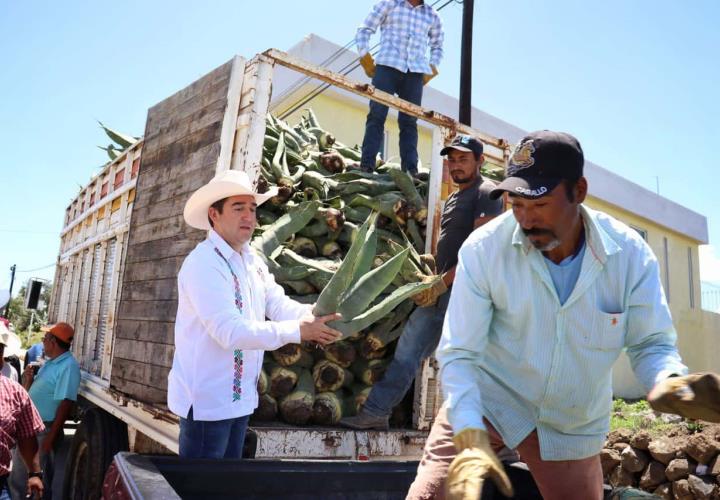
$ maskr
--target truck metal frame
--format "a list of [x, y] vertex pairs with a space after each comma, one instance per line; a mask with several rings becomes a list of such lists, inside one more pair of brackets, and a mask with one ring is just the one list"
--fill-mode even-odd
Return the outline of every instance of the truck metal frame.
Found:
[[[507, 142], [460, 124], [450, 118], [293, 57], [273, 48], [248, 60], [239, 56], [149, 110], [145, 136], [97, 174], [67, 208], [55, 276], [56, 284], [50, 306], [50, 321], [68, 321], [77, 328], [73, 351], [82, 368], [81, 395], [87, 402], [127, 424], [130, 449], [141, 452], [162, 449], [177, 452], [178, 419], [164, 406], [166, 375], [172, 360], [172, 324], [176, 302], [175, 277], [185, 256], [206, 234], [186, 228], [182, 220], [182, 208], [188, 195], [216, 173], [229, 169], [245, 170], [253, 180], [258, 178], [264, 138], [266, 114], [270, 111], [272, 72], [277, 64], [401, 111], [433, 125], [433, 160], [430, 179], [427, 251], [435, 247], [442, 205], [443, 163], [438, 151], [458, 133], [472, 135], [483, 141], [489, 163], [501, 169], [510, 151]], [[424, 364], [416, 380], [413, 428], [383, 432], [358, 432], [339, 429], [295, 428], [284, 425], [253, 427], [258, 436], [257, 458], [302, 458], [403, 459], [418, 457], [441, 399], [432, 359]]]

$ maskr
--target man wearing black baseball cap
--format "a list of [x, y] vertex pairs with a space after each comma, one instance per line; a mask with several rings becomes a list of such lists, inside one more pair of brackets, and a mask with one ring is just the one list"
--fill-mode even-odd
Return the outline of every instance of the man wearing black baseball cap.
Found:
[[382, 379], [374, 385], [362, 410], [355, 416], [343, 418], [339, 424], [355, 429], [387, 429], [392, 408], [400, 402], [409, 388], [422, 361], [430, 355], [437, 346], [455, 272], [458, 250], [471, 232], [502, 212], [502, 203], [488, 197], [495, 184], [482, 178], [480, 168], [484, 162], [482, 142], [467, 136], [459, 136], [440, 152], [446, 156], [449, 172], [454, 182], [459, 186], [459, 190], [451, 194], [444, 204], [436, 256], [429, 254], [423, 256], [423, 260], [430, 262], [442, 279], [436, 280], [434, 285], [413, 297], [418, 307], [410, 315], [398, 342], [393, 359]]
[[690, 417], [720, 422], [718, 376], [688, 375], [676, 348], [676, 335], [661, 285], [657, 260], [648, 245], [634, 230], [610, 216], [583, 206], [589, 185], [583, 174], [584, 157], [579, 142], [569, 134], [544, 130], [529, 134], [517, 144], [506, 168], [506, 179], [491, 193], [495, 198], [507, 192], [513, 210], [473, 233], [460, 248], [457, 272], [440, 343], [436, 353], [457, 455], [449, 466], [446, 483], [448, 499], [477, 499], [486, 478], [491, 478], [503, 493], [511, 495], [512, 487], [495, 453], [503, 444], [517, 450], [528, 466], [544, 499], [580, 498], [595, 500], [602, 499], [602, 472], [599, 455], [608, 430], [612, 393], [611, 374], [613, 364], [625, 348], [637, 377], [647, 389], [651, 406]]

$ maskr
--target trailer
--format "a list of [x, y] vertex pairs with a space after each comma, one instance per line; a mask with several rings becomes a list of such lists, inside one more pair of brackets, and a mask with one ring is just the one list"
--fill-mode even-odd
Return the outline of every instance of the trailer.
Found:
[[[177, 301], [176, 275], [186, 255], [207, 235], [184, 224], [182, 210], [189, 195], [219, 172], [229, 169], [245, 170], [253, 180], [258, 178], [264, 138], [266, 114], [270, 112], [273, 70], [284, 67], [348, 93], [371, 99], [418, 118], [432, 127], [433, 149], [429, 192], [426, 252], [435, 248], [442, 206], [450, 181], [439, 152], [458, 133], [474, 136], [483, 142], [488, 163], [501, 169], [510, 151], [507, 142], [456, 122], [450, 118], [296, 58], [273, 48], [250, 59], [237, 56], [148, 110], [144, 136], [93, 177], [66, 209], [49, 315], [50, 321], [66, 321], [76, 327], [72, 350], [83, 371], [78, 405], [80, 422], [68, 457], [64, 495], [74, 498], [98, 498], [104, 473], [118, 451], [174, 454], [178, 449], [178, 419], [166, 407], [167, 376], [172, 363], [174, 324]], [[417, 460], [440, 402], [436, 365], [432, 359], [425, 362], [416, 377], [412, 428], [383, 431], [352, 431], [338, 428], [294, 427], [283, 424], [251, 426], [257, 437], [254, 457], [266, 459]]]

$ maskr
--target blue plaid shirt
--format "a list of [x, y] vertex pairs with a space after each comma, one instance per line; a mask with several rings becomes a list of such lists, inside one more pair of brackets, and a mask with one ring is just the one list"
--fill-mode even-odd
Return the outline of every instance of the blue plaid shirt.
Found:
[[[372, 11], [358, 29], [356, 39], [360, 57], [369, 52], [369, 38], [381, 27], [381, 48], [375, 59], [376, 64], [389, 66], [404, 72], [432, 74], [431, 65], [438, 66], [443, 56], [442, 48], [444, 37], [441, 19], [436, 11], [430, 6], [424, 3], [414, 7], [406, 0], [382, 0], [374, 6]], [[426, 56], [429, 44], [430, 50], [429, 62]]]

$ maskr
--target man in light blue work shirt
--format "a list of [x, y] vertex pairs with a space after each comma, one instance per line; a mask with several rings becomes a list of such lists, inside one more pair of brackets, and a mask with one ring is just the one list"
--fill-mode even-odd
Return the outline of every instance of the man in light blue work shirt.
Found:
[[[69, 349], [74, 335], [74, 329], [66, 323], [58, 323], [49, 327], [42, 328], [46, 333], [43, 339], [44, 352], [47, 358], [35, 376], [32, 364], [23, 373], [23, 385], [28, 391], [31, 399], [38, 410], [45, 425], [45, 431], [38, 434], [44, 491], [44, 498], [52, 498], [52, 487], [56, 454], [61, 447], [64, 436], [63, 427], [65, 422], [71, 415], [77, 396], [80, 380], [80, 370], [77, 362]], [[14, 460], [9, 483], [13, 498], [19, 498], [23, 495], [27, 477], [27, 473], [22, 460]]]
[[708, 410], [720, 396], [716, 388], [696, 390], [697, 375], [684, 376], [687, 372], [677, 351], [675, 331], [659, 278], [658, 263], [650, 248], [635, 231], [608, 215], [583, 206], [589, 185], [583, 175], [584, 156], [578, 140], [568, 134], [541, 130], [524, 137], [516, 147], [507, 165], [506, 178], [490, 196], [498, 197], [507, 191], [513, 210], [475, 231], [460, 249], [457, 273], [437, 354], [457, 455], [449, 466], [446, 485], [450, 499], [477, 498], [485, 478], [489, 477], [507, 494], [512, 489], [494, 451], [504, 444], [519, 451], [545, 499], [580, 498], [591, 500], [602, 499], [602, 473], [599, 456], [608, 429], [612, 396], [611, 367], [625, 347], [635, 373], [646, 389], [673, 398], [682, 391], [697, 392], [689, 406], [693, 411], [672, 410], [681, 414], [719, 416]]

